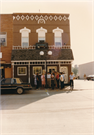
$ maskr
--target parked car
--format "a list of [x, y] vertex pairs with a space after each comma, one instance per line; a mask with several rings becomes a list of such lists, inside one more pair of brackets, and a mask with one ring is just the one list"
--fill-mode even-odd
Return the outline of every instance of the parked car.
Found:
[[4, 78], [6, 79], [2, 79], [1, 82], [1, 90], [16, 90], [17, 93], [20, 94], [24, 93], [24, 90], [31, 90], [32, 88], [31, 84], [27, 83], [23, 83], [21, 79], [19, 78]]
[[36, 48], [36, 49], [43, 48], [48, 48], [48, 43], [44, 42], [44, 40], [40, 40], [39, 42], [35, 44]]
[[87, 78], [88, 82], [90, 80], [93, 80], [94, 82], [94, 75], [89, 75]]

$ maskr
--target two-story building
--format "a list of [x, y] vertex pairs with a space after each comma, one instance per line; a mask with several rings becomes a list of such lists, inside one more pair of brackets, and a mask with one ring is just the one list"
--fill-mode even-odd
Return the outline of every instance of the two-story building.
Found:
[[[24, 82], [28, 82], [32, 84], [33, 86], [33, 77], [36, 72], [37, 72], [41, 75], [43, 71], [51, 72], [54, 70], [60, 72], [64, 72], [65, 74], [65, 83], [69, 83], [69, 75], [71, 71], [71, 66], [73, 59], [73, 55], [70, 42], [70, 31], [69, 14], [55, 14], [49, 13], [51, 14], [45, 13], [15, 13], [13, 14], [1, 15], [1, 23], [0, 40], [2, 56], [1, 62], [1, 66], [2, 74], [5, 78], [10, 77], [17, 77], [21, 78]], [[47, 44], [48, 42], [48, 48], [42, 48], [36, 49], [35, 44], [43, 39]]]

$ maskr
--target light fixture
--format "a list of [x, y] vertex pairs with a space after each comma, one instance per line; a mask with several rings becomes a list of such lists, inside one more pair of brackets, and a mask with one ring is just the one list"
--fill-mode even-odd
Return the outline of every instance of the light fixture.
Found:
[[52, 55], [52, 51], [48, 51], [48, 55]]
[[42, 51], [40, 51], [40, 55], [44, 55], [44, 52]]

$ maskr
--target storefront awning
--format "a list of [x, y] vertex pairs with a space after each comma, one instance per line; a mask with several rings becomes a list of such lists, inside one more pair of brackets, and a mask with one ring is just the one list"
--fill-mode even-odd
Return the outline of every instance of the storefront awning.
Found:
[[[70, 49], [27, 49], [23, 50], [12, 50], [11, 61], [15, 61], [18, 60], [16, 61], [21, 60], [74, 60], [72, 50]], [[52, 51], [52, 55], [50, 56], [48, 55], [48, 51]], [[43, 51], [44, 53], [45, 54], [41, 56], [40, 53], [40, 51]]]

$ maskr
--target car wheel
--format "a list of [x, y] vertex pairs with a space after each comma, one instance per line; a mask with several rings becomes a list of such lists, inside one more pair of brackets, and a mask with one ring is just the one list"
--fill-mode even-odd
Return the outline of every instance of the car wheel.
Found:
[[22, 88], [18, 88], [17, 90], [17, 94], [22, 94], [24, 92]]

